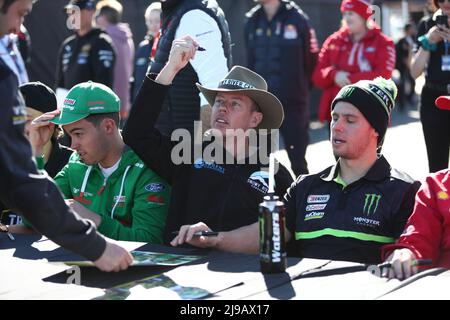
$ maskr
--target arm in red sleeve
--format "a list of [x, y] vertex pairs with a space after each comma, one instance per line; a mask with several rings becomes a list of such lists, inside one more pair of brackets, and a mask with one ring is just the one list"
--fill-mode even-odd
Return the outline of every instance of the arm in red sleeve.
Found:
[[424, 258], [428, 259], [432, 259], [435, 264], [438, 260], [440, 249], [440, 245], [443, 228], [443, 218], [437, 207], [436, 200], [436, 196], [439, 191], [437, 187], [439, 183], [436, 179], [435, 175], [427, 177], [426, 181], [422, 186], [416, 195], [414, 211], [408, 221], [406, 228], [396, 244], [388, 245], [383, 248], [383, 255], [385, 259], [393, 250], [400, 248], [408, 248], [415, 254], [418, 259]]
[[333, 40], [330, 36], [323, 45], [321, 50], [319, 54], [318, 61], [312, 76], [312, 80], [315, 86], [319, 88], [324, 89], [335, 85], [334, 79], [336, 74], [338, 70], [332, 65], [331, 61], [330, 52], [331, 54], [330, 46]]

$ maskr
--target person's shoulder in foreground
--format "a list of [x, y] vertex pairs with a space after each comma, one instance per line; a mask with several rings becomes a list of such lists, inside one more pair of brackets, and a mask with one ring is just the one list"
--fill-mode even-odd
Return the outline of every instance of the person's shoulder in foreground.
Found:
[[[450, 268], [450, 224], [450, 169], [446, 169], [430, 174], [426, 179], [416, 195], [414, 210], [404, 230], [399, 239], [395, 244], [387, 245], [383, 248], [382, 257], [392, 266], [386, 270], [386, 276], [391, 278], [395, 277], [400, 279], [407, 278], [426, 268], [435, 267], [439, 267]], [[441, 96], [436, 99], [435, 103], [438, 108], [445, 110], [450, 110], [450, 96]]]

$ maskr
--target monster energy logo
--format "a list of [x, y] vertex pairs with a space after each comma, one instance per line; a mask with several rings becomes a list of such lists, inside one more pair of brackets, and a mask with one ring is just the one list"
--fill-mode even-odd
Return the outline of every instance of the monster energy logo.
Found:
[[373, 194], [365, 194], [365, 201], [363, 211], [366, 215], [369, 215], [375, 213], [378, 207], [380, 199], [381, 199], [381, 195]]
[[355, 89], [355, 87], [349, 86], [351, 87], [344, 88], [342, 91], [342, 92], [340, 96], [344, 98], [347, 97], [351, 96], [353, 92]]

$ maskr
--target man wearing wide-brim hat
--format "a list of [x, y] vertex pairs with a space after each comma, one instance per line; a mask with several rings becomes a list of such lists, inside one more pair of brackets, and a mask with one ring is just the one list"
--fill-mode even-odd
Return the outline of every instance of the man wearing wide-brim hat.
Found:
[[[156, 78], [152, 74], [147, 76], [138, 94], [123, 132], [124, 141], [133, 148], [145, 163], [172, 184], [171, 202], [167, 220], [164, 241], [173, 245], [188, 243], [199, 246], [210, 246], [206, 237], [191, 238], [198, 228], [220, 231], [229, 231], [248, 226], [258, 221], [258, 205], [268, 191], [268, 173], [261, 168], [268, 166], [260, 159], [252, 163], [249, 153], [232, 153], [240, 148], [236, 132], [254, 129], [258, 131], [277, 130], [283, 121], [283, 107], [277, 98], [267, 91], [267, 84], [261, 76], [243, 67], [235, 66], [220, 82], [216, 88], [208, 88], [196, 84], [212, 107], [211, 126], [215, 138], [214, 142], [206, 141], [202, 143], [200, 152], [196, 152], [196, 141], [183, 139], [180, 143], [162, 135], [155, 127], [167, 91], [175, 76], [194, 56], [199, 44], [189, 36], [174, 40], [168, 62]], [[275, 193], [282, 196], [293, 180], [285, 168], [281, 166], [275, 177]], [[220, 148], [215, 148], [216, 154], [222, 152], [226, 161], [221, 162], [207, 157], [207, 153], [218, 140], [227, 142]], [[186, 143], [190, 147], [183, 152], [181, 162], [178, 156], [180, 145]], [[178, 237], [173, 236], [173, 231], [179, 231]], [[193, 145], [195, 152], [190, 152]], [[229, 154], [234, 156], [230, 161]], [[181, 140], [174, 136], [174, 140]]]

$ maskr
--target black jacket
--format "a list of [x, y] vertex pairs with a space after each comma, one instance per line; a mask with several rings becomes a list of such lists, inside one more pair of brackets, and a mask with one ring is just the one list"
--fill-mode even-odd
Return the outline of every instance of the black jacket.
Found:
[[104, 251], [106, 244], [105, 240], [97, 233], [93, 224], [86, 220], [79, 220], [66, 205], [58, 189], [46, 174], [39, 173], [32, 159], [30, 144], [24, 135], [24, 124], [26, 120], [26, 113], [23, 99], [18, 90], [18, 85], [16, 76], [4, 63], [0, 58], [0, 192], [0, 201], [13, 210], [21, 213], [33, 226], [37, 230], [58, 244], [91, 260], [97, 260]]
[[246, 14], [247, 19], [244, 31], [247, 48], [247, 64], [248, 68], [258, 73], [267, 81], [269, 91], [278, 97], [285, 108], [289, 108], [289, 113], [298, 110], [297, 105], [308, 105], [312, 73], [316, 63], [319, 50], [314, 32], [305, 13], [294, 3], [294, 2], [283, 0], [273, 19], [269, 22], [262, 6], [258, 5]]
[[[52, 137], [52, 141], [53, 147], [47, 163], [46, 163], [44, 168], [48, 175], [52, 178], [66, 165], [69, 160], [72, 151], [61, 145], [56, 138]], [[22, 222], [20, 214], [12, 211], [8, 208], [6, 208], [0, 201], [0, 222], [4, 224], [11, 225], [18, 224]]]
[[[206, 223], [212, 230], [227, 231], [251, 224], [258, 221], [258, 206], [267, 192], [267, 181], [261, 172], [261, 164], [220, 164], [205, 161], [201, 155], [191, 164], [174, 164], [171, 156], [173, 147], [178, 144], [162, 134], [155, 128], [155, 123], [161, 110], [163, 102], [169, 87], [158, 84], [150, 79], [146, 78], [136, 99], [123, 132], [123, 137], [126, 144], [132, 147], [147, 166], [169, 182], [172, 186], [171, 200], [164, 237], [166, 243], [173, 239], [171, 232], [179, 230], [180, 226], [200, 222]], [[282, 165], [276, 176], [276, 192], [280, 197], [284, 194], [292, 179], [290, 175]], [[202, 151], [208, 144], [204, 144], [200, 147]]]
[[64, 88], [69, 90], [74, 86], [82, 82], [91, 81], [101, 83], [111, 88], [113, 87], [114, 73], [115, 53], [113, 47], [112, 41], [109, 35], [99, 29], [93, 29], [85, 35], [81, 37], [77, 34], [71, 36], [64, 41], [59, 52], [58, 65], [56, 77], [56, 87]]
[[149, 33], [145, 38], [139, 45], [137, 50], [135, 54], [134, 63], [134, 80], [132, 92], [132, 102], [137, 95], [141, 85], [147, 73], [148, 67], [150, 63], [150, 59], [153, 45], [154, 41], [154, 37]]
[[289, 254], [303, 257], [361, 262], [362, 263], [379, 263], [381, 259], [380, 249], [383, 244], [395, 242], [403, 230], [407, 220], [413, 211], [415, 195], [420, 185], [406, 174], [392, 168], [384, 157], [380, 157], [370, 169], [364, 177], [344, 187], [335, 180], [338, 175], [338, 164], [317, 174], [300, 176], [286, 194], [286, 221], [287, 229], [292, 233], [292, 240], [289, 244]]

